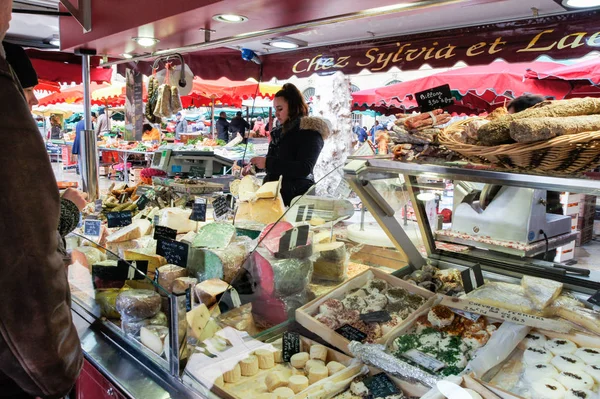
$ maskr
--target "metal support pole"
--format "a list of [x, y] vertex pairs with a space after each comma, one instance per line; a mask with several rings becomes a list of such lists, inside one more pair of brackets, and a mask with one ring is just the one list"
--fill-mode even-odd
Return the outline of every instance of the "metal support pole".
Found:
[[274, 130], [273, 129], [273, 111], [272, 113], [273, 109], [271, 106], [269, 109], [269, 124], [268, 122], [269, 130], [269, 134], [270, 136], [270, 131]]
[[89, 62], [90, 58], [89, 54], [82, 54], [82, 79], [84, 91], [84, 108], [85, 130], [82, 134], [80, 142], [80, 155], [82, 158], [81, 165], [82, 185], [83, 191], [87, 193], [89, 201], [94, 201], [99, 198], [99, 184], [98, 163], [99, 165], [96, 136], [92, 129], [91, 110], [90, 72]]
[[212, 137], [213, 141], [215, 138], [215, 134], [216, 124], [214, 119], [215, 115], [215, 105], [214, 107], [215, 96], [211, 96], [211, 129]]

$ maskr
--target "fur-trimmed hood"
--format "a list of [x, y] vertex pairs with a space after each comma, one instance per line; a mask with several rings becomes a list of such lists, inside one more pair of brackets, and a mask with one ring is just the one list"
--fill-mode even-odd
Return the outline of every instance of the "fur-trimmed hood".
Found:
[[302, 117], [300, 123], [300, 130], [311, 130], [319, 132], [324, 140], [330, 136], [331, 132], [331, 123], [327, 119], [319, 117]]

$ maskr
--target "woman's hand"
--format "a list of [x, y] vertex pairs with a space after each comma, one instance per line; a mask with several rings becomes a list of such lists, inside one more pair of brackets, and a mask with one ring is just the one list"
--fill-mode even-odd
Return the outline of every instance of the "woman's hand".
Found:
[[88, 195], [82, 191], [71, 188], [68, 188], [61, 197], [72, 202], [76, 205], [80, 212], [82, 211], [87, 204], [86, 200]]
[[266, 167], [266, 157], [255, 157], [250, 160], [250, 163], [256, 166], [256, 168], [261, 169], [265, 169]]

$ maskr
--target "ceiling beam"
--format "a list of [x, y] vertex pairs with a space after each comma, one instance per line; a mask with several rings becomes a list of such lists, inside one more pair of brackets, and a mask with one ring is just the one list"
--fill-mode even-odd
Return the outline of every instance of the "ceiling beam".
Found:
[[92, 29], [92, 19], [91, 0], [77, 0], [77, 7], [73, 6], [69, 0], [60, 0], [60, 2], [76, 19], [83, 28], [85, 32], [90, 32]]

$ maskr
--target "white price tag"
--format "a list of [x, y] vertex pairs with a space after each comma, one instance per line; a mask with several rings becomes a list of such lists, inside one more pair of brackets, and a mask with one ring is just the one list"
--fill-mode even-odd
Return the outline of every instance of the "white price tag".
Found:
[[419, 351], [415, 349], [412, 349], [402, 354], [402, 356], [412, 361], [429, 370], [436, 372], [445, 367], [447, 367], [445, 363], [431, 356]]

